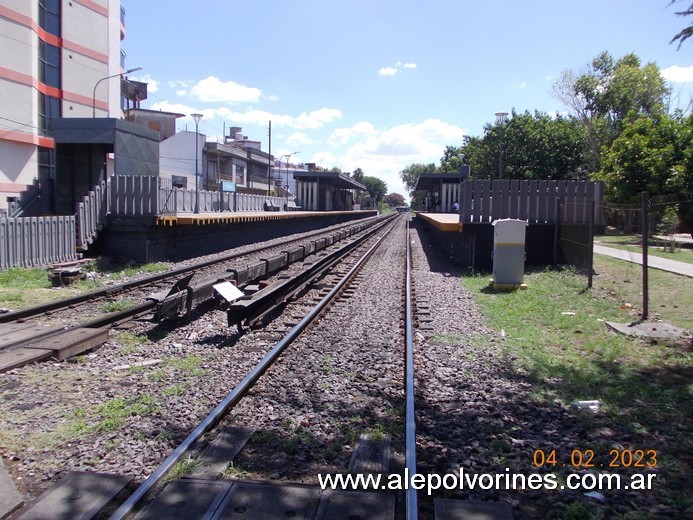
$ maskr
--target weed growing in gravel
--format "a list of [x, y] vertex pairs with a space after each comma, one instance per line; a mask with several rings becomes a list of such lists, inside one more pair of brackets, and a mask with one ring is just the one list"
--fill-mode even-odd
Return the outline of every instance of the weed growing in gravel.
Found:
[[143, 344], [147, 342], [146, 336], [140, 335], [136, 335], [130, 332], [126, 331], [118, 334], [113, 338], [125, 348], [138, 346]]
[[189, 388], [189, 384], [177, 384], [163, 389], [161, 392], [162, 395], [167, 396], [182, 396], [187, 392]]
[[168, 360], [168, 364], [186, 373], [191, 376], [197, 376], [202, 375], [206, 372], [200, 367], [204, 357], [197, 355], [190, 355], [180, 359], [174, 358]]
[[328, 355], [324, 355], [321, 360], [321, 362], [320, 371], [325, 372], [323, 373], [329, 374], [333, 373], [332, 361], [331, 356]]
[[171, 431], [167, 430], [163, 429], [165, 430], [162, 430], [157, 434], [156, 439], [160, 441], [168, 441], [172, 439], [173, 438], [173, 434]]
[[113, 301], [103, 304], [100, 308], [102, 312], [111, 313], [116, 312], [120, 312], [130, 308], [134, 306], [134, 302], [126, 298], [121, 299]]
[[151, 274], [159, 272], [163, 272], [171, 268], [167, 263], [156, 262], [158, 263], [152, 263], [133, 266], [115, 268], [115, 270], [111, 269], [109, 277], [114, 280], [118, 280], [137, 276], [141, 274]]
[[97, 413], [101, 417], [101, 421], [93, 428], [98, 431], [111, 432], [116, 430], [122, 426], [128, 418], [134, 415], [145, 416], [149, 415], [156, 411], [157, 407], [152, 397], [144, 393], [134, 401], [129, 401], [124, 398], [120, 397], [111, 400], [104, 403], [97, 408]]
[[169, 374], [164, 370], [160, 369], [154, 371], [147, 374], [147, 378], [151, 381], [162, 381], [168, 378]]
[[139, 354], [140, 350], [135, 347], [135, 345], [127, 345], [119, 350], [117, 354], [119, 356], [128, 356], [134, 354]]
[[185, 475], [192, 473], [201, 463], [198, 461], [189, 457], [184, 459], [177, 463], [165, 479], [165, 482], [168, 482], [179, 479]]
[[232, 462], [222, 475], [222, 478], [227, 479], [231, 478], [242, 479], [249, 479], [252, 475], [250, 471], [246, 470], [240, 466], [236, 465]]

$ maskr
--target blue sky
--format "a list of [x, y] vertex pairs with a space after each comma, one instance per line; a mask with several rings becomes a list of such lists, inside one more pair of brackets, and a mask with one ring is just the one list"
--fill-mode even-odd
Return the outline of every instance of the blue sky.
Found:
[[[384, 179], [390, 191], [407, 195], [397, 173], [411, 163], [438, 163], [446, 145], [460, 145], [464, 135], [481, 135], [484, 124], [495, 120], [495, 112], [535, 110], [551, 113], [567, 111], [551, 94], [551, 86], [565, 68], [580, 72], [603, 50], [618, 58], [632, 51], [644, 62], [656, 62], [674, 90], [674, 104], [686, 106], [693, 91], [693, 41], [686, 41], [680, 50], [668, 41], [691, 21], [673, 14], [687, 5], [688, 0], [669, 6], [669, 0], [432, 0], [427, 2], [404, 0], [198, 0], [120, 0], [126, 12], [126, 68], [144, 67], [131, 78], [149, 82], [149, 98], [141, 107], [187, 114], [200, 111], [204, 116], [199, 129], [211, 139], [223, 136], [223, 127], [240, 126], [249, 139], [262, 141], [262, 149], [268, 151], [268, 121], [272, 121], [272, 153], [277, 157], [294, 151], [291, 162], [313, 162], [327, 168], [337, 167], [349, 172], [359, 167], [367, 174]], [[195, 127], [189, 115], [178, 120], [178, 129]]]

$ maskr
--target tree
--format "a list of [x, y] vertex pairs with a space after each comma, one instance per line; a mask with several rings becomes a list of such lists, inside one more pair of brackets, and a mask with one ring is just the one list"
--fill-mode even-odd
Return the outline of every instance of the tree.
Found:
[[[559, 116], [553, 117], [541, 112], [517, 114], [513, 109], [512, 116], [503, 128], [503, 179], [546, 179], [554, 180], [578, 178], [584, 177], [583, 156], [585, 145], [584, 135], [580, 126], [574, 119]], [[458, 154], [464, 153], [464, 163], [470, 166], [472, 178], [489, 179], [496, 179], [498, 175], [500, 140], [500, 122], [493, 124], [486, 124], [483, 137], [466, 136], [461, 147], [447, 147], [441, 162], [440, 170], [447, 172], [459, 172], [461, 163]]]
[[385, 196], [385, 201], [388, 205], [392, 207], [405, 206], [406, 204], [405, 200], [403, 195], [396, 193], [391, 193]]
[[358, 182], [361, 182], [364, 176], [364, 173], [361, 168], [357, 168], [352, 172], [351, 176], [352, 178], [353, 179]]
[[[680, 50], [682, 43], [687, 39], [693, 35], [693, 24], [691, 24], [685, 28], [673, 37], [669, 44], [673, 43], [678, 40], [679, 41], [678, 45], [677, 50]], [[675, 12], [676, 16], [688, 16], [693, 15], [693, 2], [688, 8], [683, 11]], [[669, 7], [676, 2], [681, 0], [671, 0]]]
[[365, 185], [369, 194], [369, 196], [375, 198], [376, 202], [380, 202], [384, 198], [387, 191], [387, 187], [384, 181], [378, 178], [369, 176], [363, 176], [361, 183]]
[[564, 71], [553, 87], [553, 91], [557, 98], [573, 111], [572, 115], [581, 122], [588, 143], [587, 164], [590, 171], [599, 171], [601, 163], [601, 152], [604, 146], [608, 147], [618, 137], [627, 118], [633, 119], [643, 115], [654, 117], [666, 112], [668, 97], [670, 92], [656, 64], [650, 63], [642, 66], [639, 58], [633, 53], [616, 60], [607, 52], [603, 52], [592, 61], [590, 70], [578, 76], [571, 71]]
[[420, 163], [413, 163], [402, 170], [399, 174], [406, 188], [411, 195], [417, 183], [419, 175], [422, 173], [434, 173], [438, 172], [438, 167], [433, 163], [426, 164]]
[[625, 124], [622, 132], [609, 148], [604, 150], [603, 168], [595, 177], [604, 181], [608, 199], [619, 202], [637, 202], [642, 191], [647, 191], [650, 197], [668, 194], [676, 194], [693, 191], [693, 116], [684, 117], [681, 113], [670, 116], [665, 114], [655, 117], [642, 116]]

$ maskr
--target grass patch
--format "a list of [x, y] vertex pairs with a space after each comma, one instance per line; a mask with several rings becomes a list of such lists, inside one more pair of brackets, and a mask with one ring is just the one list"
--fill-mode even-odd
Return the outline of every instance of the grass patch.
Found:
[[[533, 383], [534, 398], [541, 402], [561, 401], [567, 405], [577, 400], [600, 400], [601, 406], [598, 421], [617, 431], [619, 437], [628, 439], [634, 448], [661, 449], [658, 482], [662, 483], [659, 493], [663, 502], [680, 509], [680, 490], [686, 477], [685, 463], [693, 447], [690, 435], [693, 411], [690, 405], [690, 382], [693, 378], [693, 355], [688, 348], [677, 342], [653, 344], [612, 333], [605, 326], [604, 321], [631, 322], [631, 316], [621, 306], [622, 300], [609, 291], [585, 289], [585, 277], [568, 270], [546, 270], [528, 273], [525, 278], [528, 290], [497, 294], [488, 288], [488, 275], [462, 278], [462, 283], [472, 294], [491, 328], [504, 332], [501, 339], [484, 336], [474, 338], [475, 347], [482, 348], [499, 343], [509, 356], [509, 377], [519, 374]], [[595, 423], [586, 419], [585, 428], [591, 428]]]
[[101, 311], [108, 313], [117, 312], [121, 312], [133, 307], [135, 305], [134, 302], [126, 298], [118, 300], [115, 300], [104, 304], [100, 306]]
[[200, 367], [204, 357], [197, 355], [191, 355], [178, 359], [170, 359], [168, 362], [169, 365], [174, 367], [177, 369], [182, 371], [191, 376], [197, 376], [202, 375], [206, 372]]
[[126, 353], [133, 353], [136, 347], [145, 343], [148, 341], [147, 337], [143, 335], [136, 335], [130, 332], [126, 331], [120, 333], [115, 336], [115, 339], [123, 346], [123, 350], [126, 350]]
[[135, 400], [130, 400], [120, 397], [108, 401], [97, 407], [97, 412], [101, 421], [92, 428], [97, 431], [112, 432], [121, 427], [130, 416], [145, 416], [150, 415], [156, 411], [157, 407], [152, 397], [145, 393]]
[[[649, 314], [653, 317], [658, 317], [672, 324], [689, 330], [693, 330], [693, 315], [690, 311], [693, 307], [693, 281], [689, 278], [651, 268], [648, 270], [649, 306]], [[594, 254], [594, 270], [596, 274], [593, 279], [594, 289], [606, 291], [609, 295], [622, 304], [630, 304], [636, 309], [642, 309], [642, 266], [606, 256]]]
[[130, 278], [145, 274], [153, 274], [166, 271], [170, 269], [169, 264], [159, 262], [152, 263], [130, 266], [116, 266], [98, 265], [101, 271], [110, 273], [110, 279], [117, 280]]
[[51, 287], [50, 279], [49, 281], [46, 270], [42, 269], [28, 269], [14, 268], [9, 270], [0, 271], [0, 287], [12, 289], [46, 289]]
[[162, 395], [169, 397], [170, 396], [181, 396], [185, 394], [189, 389], [189, 385], [185, 384], [177, 384], [165, 388], [161, 390]]

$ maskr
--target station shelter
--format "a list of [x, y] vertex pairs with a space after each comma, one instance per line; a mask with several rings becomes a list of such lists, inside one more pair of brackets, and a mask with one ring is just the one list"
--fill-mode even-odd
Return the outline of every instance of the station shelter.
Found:
[[455, 202], [460, 202], [462, 186], [463, 181], [469, 176], [469, 166], [464, 165], [459, 173], [423, 173], [419, 175], [414, 191], [424, 192], [425, 196], [421, 198], [423, 206], [419, 210], [430, 213], [457, 213], [452, 209]]
[[296, 204], [306, 211], [350, 211], [358, 208], [359, 192], [366, 191], [366, 186], [351, 178], [346, 173], [315, 171], [294, 172], [294, 178], [296, 182]]

